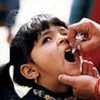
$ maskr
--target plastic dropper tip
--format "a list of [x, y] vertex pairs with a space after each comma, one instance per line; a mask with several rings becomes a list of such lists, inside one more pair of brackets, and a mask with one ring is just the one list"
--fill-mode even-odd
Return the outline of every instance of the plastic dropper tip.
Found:
[[72, 50], [72, 54], [74, 54], [76, 50], [74, 47]]

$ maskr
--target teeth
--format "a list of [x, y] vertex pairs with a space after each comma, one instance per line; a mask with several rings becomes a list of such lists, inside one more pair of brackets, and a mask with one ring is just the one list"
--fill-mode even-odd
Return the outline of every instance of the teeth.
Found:
[[72, 50], [68, 49], [67, 48], [66, 52], [70, 52]]

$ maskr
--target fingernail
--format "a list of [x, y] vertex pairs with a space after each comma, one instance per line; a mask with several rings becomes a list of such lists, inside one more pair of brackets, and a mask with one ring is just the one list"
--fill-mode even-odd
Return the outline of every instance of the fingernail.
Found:
[[58, 79], [61, 80], [63, 76], [61, 75], [59, 75]]

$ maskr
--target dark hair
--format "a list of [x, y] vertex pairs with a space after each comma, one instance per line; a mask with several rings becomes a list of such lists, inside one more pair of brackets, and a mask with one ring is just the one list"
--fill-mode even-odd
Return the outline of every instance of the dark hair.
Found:
[[20, 72], [20, 66], [23, 64], [27, 63], [30, 57], [30, 52], [31, 54], [32, 49], [34, 46], [34, 44], [37, 40], [39, 34], [41, 34], [41, 32], [47, 29], [49, 29], [50, 25], [57, 26], [62, 26], [66, 28], [67, 28], [66, 24], [62, 21], [56, 17], [51, 16], [47, 14], [40, 14], [42, 15], [38, 15], [32, 18], [31, 21], [23, 25], [19, 30], [17, 34], [11, 44], [10, 51], [10, 64], [13, 65], [14, 65], [14, 80], [18, 83], [22, 85], [26, 85], [31, 86], [33, 84], [33, 80], [29, 80], [23, 77]]

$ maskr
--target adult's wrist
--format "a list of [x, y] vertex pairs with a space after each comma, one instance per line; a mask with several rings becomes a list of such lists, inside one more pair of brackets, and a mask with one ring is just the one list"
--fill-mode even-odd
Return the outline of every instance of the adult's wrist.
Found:
[[100, 79], [99, 77], [95, 85], [95, 96], [96, 98], [100, 98]]

